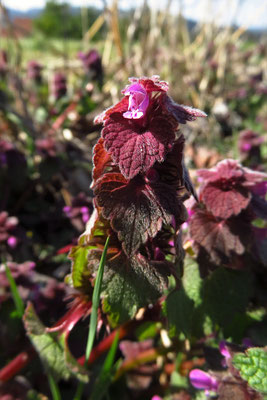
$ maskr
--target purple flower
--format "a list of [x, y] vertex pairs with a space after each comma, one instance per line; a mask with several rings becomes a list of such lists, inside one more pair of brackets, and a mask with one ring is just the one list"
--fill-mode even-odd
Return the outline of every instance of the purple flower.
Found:
[[[13, 234], [11, 237], [10, 232], [10, 231], [14, 230], [18, 224], [18, 219], [15, 217], [10, 217], [6, 211], [2, 211], [1, 213], [0, 211], [0, 242], [4, 242], [8, 241], [12, 237], [14, 238]], [[11, 240], [11, 244], [15, 245], [14, 244], [14, 240]]]
[[80, 231], [84, 229], [84, 226], [88, 221], [90, 217], [91, 211], [91, 200], [81, 193], [81, 194], [72, 199], [72, 201], [71, 205], [65, 206], [63, 207], [63, 211], [68, 218], [69, 218], [76, 229]]
[[254, 149], [258, 149], [263, 142], [264, 142], [264, 138], [255, 132], [251, 130], [247, 129], [240, 132], [238, 144], [240, 153], [249, 153]]
[[205, 372], [199, 369], [195, 369], [190, 371], [189, 376], [191, 384], [197, 389], [203, 389], [207, 391], [215, 391], [215, 393], [218, 389], [219, 384], [216, 378]]
[[129, 102], [128, 111], [124, 113], [123, 112], [123, 117], [129, 119], [138, 119], [142, 118], [145, 114], [149, 104], [149, 96], [146, 90], [138, 83], [134, 83], [124, 90], [123, 92], [125, 96], [129, 96]]
[[59, 99], [67, 94], [67, 81], [66, 76], [62, 73], [58, 72], [54, 75], [52, 83], [52, 93], [54, 97], [58, 100]]
[[103, 70], [101, 57], [97, 50], [93, 49], [86, 53], [80, 52], [78, 53], [78, 57], [82, 62], [84, 66], [85, 71], [92, 77], [90, 78], [97, 80], [101, 83], [102, 83], [103, 77]]
[[28, 62], [27, 75], [30, 80], [35, 81], [35, 83], [40, 84], [42, 81], [42, 77], [41, 72], [43, 68], [39, 63], [34, 60]]
[[231, 355], [228, 349], [226, 344], [228, 343], [224, 340], [219, 343], [219, 348], [221, 355], [222, 355], [227, 359], [231, 358]]
[[7, 240], [7, 245], [8, 243], [9, 247], [14, 248], [17, 246], [18, 240], [15, 236], [10, 236]]

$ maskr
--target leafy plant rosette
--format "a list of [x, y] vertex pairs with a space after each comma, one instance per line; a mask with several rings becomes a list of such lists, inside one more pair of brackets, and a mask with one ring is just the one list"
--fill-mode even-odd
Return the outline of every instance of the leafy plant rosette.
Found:
[[173, 275], [177, 278], [179, 274], [178, 265], [183, 256], [183, 251], [179, 243], [179, 228], [187, 218], [187, 212], [183, 203], [194, 191], [193, 187], [183, 161], [184, 137], [178, 130], [179, 124], [194, 120], [198, 117], [206, 117], [205, 113], [199, 110], [177, 104], [167, 95], [168, 83], [159, 80], [158, 75], [150, 78], [130, 78], [130, 84], [121, 92], [125, 95], [120, 102], [105, 111], [95, 119], [96, 123], [103, 123], [102, 135], [93, 149], [93, 179], [92, 186], [95, 196], [95, 209], [84, 233], [80, 238], [77, 246], [73, 248], [70, 254], [72, 261], [72, 272], [69, 278], [70, 284], [84, 295], [91, 295], [95, 276], [106, 238], [110, 235], [110, 240], [102, 286], [102, 309], [108, 316], [109, 321], [113, 326], [133, 318], [140, 308], [154, 302], [163, 294], [168, 282], [168, 276]]

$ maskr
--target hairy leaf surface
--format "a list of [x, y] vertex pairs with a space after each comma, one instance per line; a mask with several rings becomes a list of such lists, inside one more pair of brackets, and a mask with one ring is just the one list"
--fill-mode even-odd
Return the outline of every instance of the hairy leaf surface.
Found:
[[45, 367], [58, 379], [69, 379], [73, 374], [81, 380], [87, 381], [88, 379], [85, 372], [72, 356], [65, 341], [64, 334], [59, 335], [56, 333], [48, 333], [45, 326], [41, 322], [35, 312], [32, 304], [29, 304], [24, 315], [24, 323], [27, 334], [31, 340], [41, 359]]
[[[116, 325], [134, 317], [139, 308], [143, 307], [150, 303], [154, 303], [163, 293], [167, 286], [167, 277], [170, 273], [169, 262], [148, 262], [142, 255], [138, 254], [129, 259], [122, 253], [119, 256], [108, 259], [104, 272], [102, 285], [103, 305], [104, 311], [108, 313], [112, 324]], [[89, 255], [88, 260], [88, 267], [91, 274], [96, 270], [101, 252], [92, 250]]]
[[[216, 218], [205, 210], [203, 210], [196, 208], [194, 214], [191, 218], [189, 223], [190, 233], [192, 238], [196, 244], [204, 248], [209, 255], [212, 261], [218, 264], [225, 262], [234, 254], [243, 254], [245, 251], [245, 247], [243, 238], [244, 228], [247, 229], [246, 223], [241, 220], [238, 220], [238, 227], [237, 225], [238, 233], [236, 230], [235, 220], [231, 221], [227, 221]], [[249, 240], [250, 232], [247, 230], [248, 235], [245, 239]]]
[[161, 109], [157, 107], [153, 110], [146, 113], [149, 115], [149, 120], [144, 126], [135, 120], [127, 119], [123, 117], [121, 113], [114, 113], [110, 115], [102, 131], [102, 136], [104, 140], [105, 149], [110, 153], [115, 164], [119, 166], [121, 172], [127, 179], [131, 179], [139, 173], [143, 173], [150, 169], [156, 161], [161, 162], [165, 159], [167, 152], [171, 150], [175, 137], [175, 133], [176, 127], [171, 120], [161, 113]]
[[251, 195], [245, 187], [234, 188], [229, 184], [228, 191], [218, 183], [212, 183], [205, 186], [201, 193], [201, 198], [204, 203], [209, 211], [215, 216], [220, 218], [227, 219], [233, 215], [237, 215], [244, 209], [246, 209], [251, 199]]
[[241, 353], [235, 355], [233, 360], [233, 364], [239, 371], [242, 378], [247, 381], [250, 387], [258, 391], [263, 393], [267, 393], [267, 352], [265, 348], [248, 348], [245, 355]]
[[163, 222], [167, 225], [171, 220], [172, 215], [181, 220], [185, 220], [187, 216], [186, 210], [180, 200], [175, 187], [169, 185], [161, 182], [148, 183], [141, 177], [137, 177], [129, 182], [120, 174], [106, 174], [98, 180], [95, 189], [96, 200], [99, 207], [102, 207], [103, 216], [111, 221], [112, 228], [118, 233], [118, 237], [123, 243], [123, 248], [128, 256], [135, 253], [142, 244], [146, 242], [148, 238], [153, 238], [161, 228]]

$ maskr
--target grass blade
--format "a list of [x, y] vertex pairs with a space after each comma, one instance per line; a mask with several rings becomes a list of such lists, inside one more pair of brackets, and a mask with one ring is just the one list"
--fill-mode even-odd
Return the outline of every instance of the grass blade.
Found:
[[50, 388], [52, 395], [53, 400], [61, 400], [61, 397], [59, 389], [57, 384], [53, 376], [50, 372], [47, 372], [47, 375]]
[[[93, 345], [96, 332], [98, 315], [98, 310], [100, 298], [101, 287], [106, 259], [106, 257], [109, 241], [109, 237], [108, 237], [105, 244], [104, 249], [102, 254], [96, 279], [92, 299], [92, 309], [90, 323], [87, 343], [85, 355], [85, 365], [89, 359], [90, 355]], [[76, 391], [75, 400], [80, 400], [83, 391], [84, 385], [82, 382], [80, 382]]]
[[21, 319], [24, 313], [24, 304], [22, 299], [20, 295], [15, 281], [7, 264], [5, 264], [5, 270], [6, 276], [8, 280], [10, 287], [13, 299], [14, 302], [16, 307], [17, 313]]
[[101, 369], [99, 377], [94, 387], [93, 392], [90, 398], [90, 400], [101, 400], [106, 393], [111, 382], [113, 375], [117, 368], [113, 365], [118, 345], [119, 340], [119, 336], [118, 333], [117, 333], [103, 365], [102, 369]]
[[100, 299], [100, 295], [101, 287], [106, 259], [107, 249], [108, 249], [109, 237], [108, 237], [106, 241], [104, 249], [102, 254], [96, 279], [92, 298], [92, 309], [90, 322], [88, 339], [86, 349], [85, 357], [86, 363], [89, 359], [90, 355], [92, 349], [96, 331], [97, 326], [98, 312], [98, 308]]

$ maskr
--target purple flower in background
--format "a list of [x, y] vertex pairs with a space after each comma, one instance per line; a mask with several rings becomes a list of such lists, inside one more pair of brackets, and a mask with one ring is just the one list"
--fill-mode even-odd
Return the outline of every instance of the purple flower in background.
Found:
[[13, 235], [10, 233], [14, 231], [14, 230], [18, 224], [18, 219], [15, 217], [9, 217], [8, 213], [6, 211], [2, 211], [1, 213], [0, 211], [0, 242], [5, 242], [12, 248], [16, 247], [18, 239]]
[[4, 50], [0, 50], [0, 76], [3, 77], [6, 75], [8, 68], [8, 61], [7, 52]]
[[[35, 263], [31, 261], [27, 261], [21, 264], [18, 264], [14, 262], [8, 262], [6, 263], [10, 271], [18, 286], [20, 294], [23, 299], [28, 299], [33, 290], [34, 290], [35, 284], [32, 279], [33, 275], [32, 272], [35, 267]], [[0, 302], [0, 306], [3, 301], [8, 299], [10, 295], [10, 284], [8, 279], [6, 275], [5, 265], [0, 263], [0, 279], [1, 285]]]
[[214, 377], [208, 373], [205, 372], [199, 369], [195, 369], [190, 371], [189, 376], [191, 384], [197, 389], [201, 389], [206, 391], [207, 393], [206, 392], [207, 396], [211, 390], [212, 391], [217, 392], [219, 384], [218, 380]]
[[37, 84], [41, 84], [42, 82], [42, 77], [41, 72], [43, 68], [44, 67], [37, 62], [38, 61], [32, 60], [28, 62], [27, 75], [29, 79]]
[[99, 81], [100, 84], [102, 84], [103, 78], [103, 70], [101, 57], [97, 50], [93, 49], [85, 53], [81, 52], [78, 53], [78, 58], [82, 61], [85, 71], [89, 76], [92, 79]]
[[51, 157], [55, 157], [57, 154], [57, 144], [53, 137], [47, 137], [43, 139], [36, 139], [35, 144], [38, 151], [43, 155], [48, 155]]
[[134, 83], [124, 90], [123, 93], [125, 96], [129, 96], [129, 102], [128, 111], [124, 113], [123, 112], [123, 117], [129, 119], [138, 119], [142, 118], [145, 114], [149, 104], [149, 96], [147, 92], [142, 85], [138, 83]]
[[17, 246], [18, 240], [15, 236], [10, 236], [7, 241], [7, 244], [10, 246], [8, 247], [15, 248]]
[[219, 348], [221, 355], [222, 355], [227, 359], [231, 358], [231, 355], [227, 347], [227, 342], [224, 340], [219, 343]]
[[54, 75], [52, 83], [52, 94], [55, 98], [57, 100], [61, 98], [67, 94], [67, 81], [66, 76], [62, 73], [58, 72]]
[[240, 132], [238, 143], [239, 150], [241, 154], [244, 153], [247, 155], [254, 151], [256, 150], [254, 149], [259, 149], [260, 145], [264, 142], [264, 138], [259, 135], [255, 132], [251, 130], [247, 129]]
[[88, 221], [90, 217], [91, 213], [92, 206], [91, 199], [89, 199], [82, 193], [81, 192], [78, 196], [73, 199], [70, 206], [64, 206], [63, 211], [67, 217], [71, 220], [72, 223], [78, 231], [82, 231], [84, 228], [84, 226]]
[[2, 165], [3, 166], [7, 164], [7, 159], [6, 152], [8, 152], [10, 150], [14, 149], [13, 145], [11, 143], [4, 140], [0, 140], [0, 165]]
[[227, 342], [224, 340], [219, 343], [219, 350], [221, 354], [224, 358], [221, 363], [223, 367], [226, 367], [227, 365], [227, 360], [231, 359], [231, 354], [229, 350], [228, 351]]

